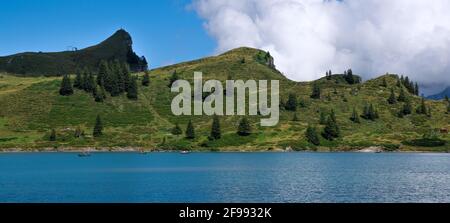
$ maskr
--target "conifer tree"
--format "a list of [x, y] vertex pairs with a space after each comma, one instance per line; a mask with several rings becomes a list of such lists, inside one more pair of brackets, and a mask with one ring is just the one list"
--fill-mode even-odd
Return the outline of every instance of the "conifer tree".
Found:
[[75, 138], [79, 138], [82, 137], [83, 133], [82, 129], [78, 126], [75, 131], [74, 136]]
[[127, 92], [127, 97], [132, 100], [137, 100], [138, 98], [137, 79], [136, 77], [132, 77], [128, 87]]
[[321, 97], [321, 90], [318, 84], [316, 83], [314, 83], [312, 87], [312, 93], [310, 97], [313, 99], [320, 99]]
[[93, 93], [94, 98], [96, 102], [103, 102], [106, 98], [106, 94], [105, 90], [102, 86], [98, 85], [97, 85]]
[[103, 126], [100, 115], [97, 115], [95, 125], [93, 131], [93, 136], [96, 137], [100, 137], [103, 133]]
[[120, 74], [118, 75], [121, 75], [121, 89], [123, 89], [122, 92], [127, 91], [130, 86], [131, 82], [133, 81], [133, 77], [131, 77], [129, 65], [126, 63], [121, 63], [120, 66]]
[[389, 98], [388, 99], [388, 103], [391, 104], [395, 104], [397, 103], [397, 99], [395, 95], [394, 89], [392, 87], [391, 89], [391, 93]]
[[251, 127], [249, 122], [246, 117], [242, 118], [239, 124], [237, 134], [241, 136], [247, 136], [251, 134]]
[[312, 127], [313, 126], [308, 126], [308, 127], [305, 133], [305, 136], [308, 142], [312, 144], [317, 146], [320, 145], [320, 141], [319, 136], [317, 132], [316, 128]]
[[330, 115], [327, 120], [324, 130], [322, 134], [324, 138], [330, 141], [331, 141], [340, 136], [340, 132], [339, 128], [337, 124], [333, 119], [331, 115]]
[[402, 87], [402, 83], [400, 78], [397, 76], [397, 81], [396, 86], [398, 87]]
[[399, 102], [405, 102], [407, 101], [407, 97], [403, 87], [400, 89], [400, 93], [398, 99]]
[[50, 134], [49, 141], [56, 141], [56, 130], [54, 129], [52, 129]]
[[171, 131], [172, 134], [176, 136], [178, 136], [182, 134], [182, 131], [179, 125], [178, 126], [178, 122], [173, 129]]
[[73, 94], [74, 93], [71, 82], [70, 77], [68, 75], [64, 75], [63, 79], [62, 80], [59, 92], [60, 95], [65, 96], [69, 96]]
[[406, 100], [408, 101], [404, 104], [401, 112], [404, 116], [409, 115], [412, 113], [412, 106], [410, 100]]
[[110, 73], [109, 69], [109, 65], [107, 61], [103, 60], [102, 60], [99, 65], [99, 68], [97, 76], [97, 85], [99, 85], [105, 87], [104, 85], [105, 79], [109, 74]]
[[185, 132], [186, 134], [186, 138], [189, 139], [195, 139], [196, 135], [195, 137], [195, 130], [191, 120], [188, 123], [187, 128]]
[[124, 91], [122, 91], [120, 75], [120, 63], [117, 61], [116, 61], [112, 63], [110, 69], [110, 73], [108, 76], [108, 87], [110, 88], [109, 90], [106, 88], [107, 91], [109, 91], [112, 97], [118, 96]]
[[320, 111], [320, 115], [319, 124], [324, 125], [327, 123], [327, 119], [326, 114], [322, 111]]
[[355, 84], [355, 81], [352, 70], [350, 68], [346, 73], [345, 78], [348, 84]]
[[78, 69], [77, 68], [76, 75], [74, 82], [73, 87], [81, 90], [82, 88], [83, 90], [83, 82], [81, 73], [82, 72]]
[[418, 114], [424, 114], [424, 115], [428, 114], [427, 109], [427, 107], [425, 103], [425, 99], [423, 98], [422, 97], [421, 103], [417, 109], [416, 112]]
[[93, 92], [95, 88], [96, 85], [94, 76], [93, 75], [91, 72], [88, 72], [87, 77], [85, 79], [85, 83], [83, 84], [84, 88], [85, 91], [88, 92]]
[[142, 85], [145, 86], [149, 86], [150, 82], [150, 78], [148, 73], [146, 72], [143, 77], [142, 81]]
[[221, 130], [219, 117], [216, 114], [213, 118], [213, 122], [211, 128], [210, 138], [216, 140], [221, 138]]
[[286, 104], [286, 110], [291, 111], [296, 111], [297, 109], [297, 99], [295, 95], [291, 93], [292, 94], [289, 94], [288, 100]]
[[414, 89], [414, 94], [417, 96], [419, 96], [420, 91], [418, 83], [416, 81]]
[[352, 114], [351, 118], [349, 119], [353, 122], [356, 123], [360, 123], [359, 115], [358, 114], [356, 108], [354, 108]]

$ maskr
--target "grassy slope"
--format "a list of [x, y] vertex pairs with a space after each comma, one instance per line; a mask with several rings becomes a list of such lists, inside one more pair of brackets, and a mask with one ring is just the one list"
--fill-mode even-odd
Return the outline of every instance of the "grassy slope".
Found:
[[[139, 98], [138, 102], [130, 101], [124, 96], [113, 98], [109, 97], [104, 103], [95, 103], [90, 95], [80, 91], [69, 97], [58, 96], [60, 79], [50, 78], [22, 78], [4, 75], [0, 80], [0, 148], [24, 147], [29, 148], [58, 147], [115, 147], [136, 146], [150, 148], [201, 148], [207, 150], [265, 150], [291, 146], [295, 148], [314, 148], [304, 140], [304, 131], [309, 123], [323, 129], [318, 123], [319, 110], [328, 111], [333, 108], [336, 112], [343, 138], [333, 142], [322, 140], [324, 147], [342, 150], [373, 145], [399, 144], [404, 140], [418, 138], [431, 129], [445, 127], [450, 129], [450, 117], [445, 112], [445, 103], [436, 101], [427, 101], [433, 112], [432, 118], [414, 114], [399, 120], [395, 115], [401, 105], [390, 106], [386, 101], [390, 93], [389, 88], [380, 87], [383, 78], [387, 78], [389, 86], [395, 86], [396, 77], [392, 75], [382, 77], [357, 85], [350, 86], [344, 83], [339, 76], [334, 76], [332, 81], [321, 79], [317, 81], [322, 87], [323, 98], [319, 100], [310, 100], [311, 83], [305, 82], [298, 83], [287, 79], [277, 71], [257, 62], [255, 58], [260, 51], [247, 48], [240, 48], [218, 56], [156, 69], [151, 71], [151, 85], [147, 87], [139, 86]], [[308, 106], [297, 111], [300, 122], [291, 122], [294, 112], [282, 111], [280, 124], [276, 127], [266, 128], [259, 127], [260, 117], [251, 117], [254, 133], [248, 137], [240, 137], [234, 134], [240, 117], [221, 117], [223, 138], [212, 142], [207, 139], [209, 132], [212, 118], [204, 116], [197, 117], [173, 116], [170, 109], [170, 104], [174, 95], [167, 86], [170, 75], [175, 69], [183, 79], [192, 80], [194, 71], [202, 71], [204, 79], [226, 80], [229, 75], [234, 79], [280, 79], [281, 98], [286, 100], [289, 93], [294, 93]], [[366, 102], [372, 102], [379, 110], [381, 119], [375, 122], [363, 120], [361, 124], [354, 124], [349, 120], [353, 107], [357, 108], [360, 114]], [[189, 118], [195, 122], [197, 140], [191, 141], [170, 135], [170, 129], [178, 122], [184, 130]], [[104, 120], [105, 136], [95, 140], [90, 137], [96, 114], [101, 114]], [[74, 139], [73, 134], [75, 127], [80, 127], [87, 133], [84, 139]], [[50, 128], [58, 129], [58, 142], [47, 141]], [[419, 103], [421, 98], [413, 97], [415, 108]], [[426, 149], [402, 146], [403, 150]], [[435, 150], [449, 150], [447, 146], [432, 149]], [[351, 95], [352, 87], [358, 91], [357, 95]], [[336, 87], [338, 94], [332, 93]]]

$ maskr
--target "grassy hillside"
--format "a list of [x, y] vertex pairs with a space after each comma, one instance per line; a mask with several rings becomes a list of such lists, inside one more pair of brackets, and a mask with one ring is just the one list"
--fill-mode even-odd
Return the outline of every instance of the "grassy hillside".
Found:
[[[266, 53], [255, 49], [240, 48], [216, 57], [211, 57], [161, 68], [150, 71], [150, 86], [146, 87], [139, 85], [139, 97], [137, 101], [131, 101], [124, 95], [117, 97], [108, 97], [104, 103], [96, 103], [92, 96], [77, 89], [74, 95], [66, 97], [57, 94], [62, 78], [48, 77], [19, 77], [3, 74], [0, 78], [0, 148], [30, 148], [125, 147], [131, 146], [152, 149], [242, 150], [267, 150], [284, 149], [288, 147], [299, 150], [305, 149], [316, 150], [347, 150], [372, 146], [382, 146], [388, 149], [442, 151], [450, 150], [448, 134], [440, 134], [439, 137], [447, 141], [447, 145], [438, 147], [417, 147], [406, 145], [405, 141], [419, 139], [432, 130], [445, 128], [450, 130], [450, 115], [446, 114], [447, 104], [443, 101], [426, 101], [432, 112], [431, 117], [414, 113], [416, 108], [420, 104], [421, 98], [408, 94], [413, 104], [413, 114], [398, 119], [397, 113], [404, 104], [389, 105], [387, 101], [392, 86], [398, 96], [400, 88], [396, 86], [397, 75], [386, 75], [360, 84], [350, 85], [344, 80], [343, 75], [335, 75], [315, 81], [322, 89], [322, 99], [310, 99], [313, 82], [295, 82], [289, 80], [271, 66], [270, 60], [264, 59]], [[172, 115], [170, 105], [174, 95], [168, 86], [170, 77], [175, 70], [182, 79], [192, 80], [194, 71], [203, 71], [203, 79], [216, 79], [224, 81], [229, 77], [233, 79], [280, 80], [281, 99], [286, 102], [289, 94], [296, 94], [299, 104], [296, 112], [282, 110], [279, 124], [274, 127], [259, 127], [259, 121], [262, 117], [249, 117], [254, 132], [248, 137], [237, 136], [236, 131], [241, 116], [221, 116], [222, 139], [212, 141], [208, 139], [212, 118], [207, 116], [179, 117]], [[328, 113], [332, 108], [335, 112], [342, 137], [331, 142], [320, 137], [321, 146], [315, 146], [307, 142], [304, 134], [307, 126], [312, 125], [322, 132], [323, 126], [319, 124], [319, 115], [320, 111]], [[366, 103], [372, 103], [378, 110], [380, 119], [372, 121], [362, 119], [360, 124], [353, 123], [350, 119], [354, 107], [361, 114]], [[197, 136], [195, 140], [188, 140], [181, 136], [171, 135], [171, 130], [177, 122], [184, 131], [189, 120], [193, 121]], [[97, 113], [104, 119], [104, 136], [94, 139], [91, 135]], [[77, 138], [73, 136], [77, 126], [85, 131], [85, 137]], [[48, 141], [51, 128], [57, 131], [57, 142]], [[292, 122], [295, 112], [299, 120]], [[381, 86], [385, 79], [389, 87]], [[139, 79], [144, 75], [139, 72]]]
[[0, 57], [0, 71], [11, 73], [23, 76], [32, 76], [47, 75], [51, 76], [60, 75], [68, 73], [74, 73], [77, 68], [82, 68], [86, 67], [95, 70], [101, 60], [112, 60], [116, 59], [122, 62], [127, 62], [134, 71], [140, 69], [141, 62], [139, 57], [134, 54], [132, 47], [132, 40], [130, 35], [124, 30], [119, 30], [109, 38], [97, 45], [80, 50], [50, 53], [36, 52], [27, 52], [4, 57]]

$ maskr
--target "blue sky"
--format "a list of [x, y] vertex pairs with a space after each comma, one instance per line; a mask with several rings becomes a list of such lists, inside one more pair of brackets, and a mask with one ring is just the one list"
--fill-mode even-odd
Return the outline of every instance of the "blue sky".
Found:
[[133, 36], [135, 51], [140, 55], [146, 55], [151, 67], [156, 67], [182, 61], [194, 59], [213, 54], [215, 47], [215, 41], [209, 37], [203, 28], [203, 22], [197, 15], [195, 11], [187, 9], [191, 0], [160, 0], [156, 1], [140, 0], [90, 0], [16, 0], [12, 1], [6, 0], [0, 0], [0, 56], [27, 51], [64, 51], [70, 46], [82, 48], [98, 43], [112, 34], [118, 29], [123, 28]]

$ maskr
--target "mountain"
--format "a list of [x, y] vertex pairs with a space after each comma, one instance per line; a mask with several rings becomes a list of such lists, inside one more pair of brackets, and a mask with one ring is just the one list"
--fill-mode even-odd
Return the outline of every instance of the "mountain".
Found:
[[77, 68], [82, 68], [86, 67], [95, 70], [101, 60], [117, 60], [128, 63], [133, 71], [139, 71], [147, 69], [147, 63], [145, 57], [138, 57], [132, 48], [132, 39], [129, 33], [122, 29], [116, 32], [100, 44], [79, 50], [47, 53], [39, 52], [31, 52], [21, 53], [9, 56], [0, 57], [0, 71], [6, 72], [22, 76], [31, 76], [48, 75], [52, 76], [75, 73]]
[[427, 98], [430, 99], [437, 100], [441, 100], [445, 98], [445, 96], [446, 96], [450, 97], [450, 87], [448, 87], [440, 93], [433, 95], [428, 96]]
[[[177, 64], [148, 71], [151, 84], [147, 87], [140, 84], [145, 73], [136, 73], [139, 79], [138, 100], [129, 100], [125, 94], [115, 97], [108, 96], [102, 104], [95, 101], [91, 94], [77, 89], [72, 96], [59, 96], [62, 77], [19, 77], [0, 73], [0, 148], [49, 149], [105, 148], [113, 150], [130, 147], [167, 150], [182, 149], [193, 149], [203, 151], [264, 151], [291, 148], [295, 150], [344, 151], [374, 146], [392, 150], [410, 151], [414, 150], [431, 151], [445, 151], [450, 150], [448, 134], [437, 133], [433, 130], [450, 129], [450, 117], [447, 113], [447, 104], [442, 101], [426, 101], [426, 106], [431, 108], [431, 116], [416, 113], [416, 108], [420, 106], [422, 99], [405, 91], [412, 105], [412, 113], [401, 118], [397, 115], [406, 103], [390, 105], [387, 101], [391, 93], [391, 87], [399, 95], [401, 89], [397, 85], [398, 75], [386, 75], [357, 84], [348, 84], [343, 74], [337, 74], [311, 82], [297, 82], [289, 80], [273, 66], [273, 59], [267, 52], [250, 48], [238, 48], [220, 55]], [[248, 136], [239, 136], [236, 132], [242, 116], [227, 116], [219, 117], [222, 137], [216, 140], [209, 139], [213, 117], [207, 116], [174, 116], [171, 110], [171, 101], [178, 94], [170, 92], [169, 83], [174, 73], [192, 83], [194, 71], [203, 71], [203, 80], [216, 79], [223, 82], [230, 78], [236, 80], [280, 80], [280, 99], [287, 105], [291, 94], [297, 99], [297, 111], [288, 111], [282, 106], [279, 124], [273, 127], [263, 127], [259, 125], [262, 116], [247, 116], [253, 133]], [[321, 134], [325, 127], [320, 121], [320, 113], [328, 114], [333, 110], [340, 133], [340, 137], [334, 140], [326, 140]], [[355, 108], [360, 116], [370, 103], [374, 106], [379, 118], [373, 121], [360, 117], [360, 124], [354, 123], [350, 119]], [[425, 145], [421, 140], [425, 134], [434, 140], [436, 136], [448, 144], [434, 147], [420, 147], [410, 142]], [[320, 147], [309, 143], [305, 136], [305, 132], [308, 126], [316, 127]], [[101, 116], [104, 128], [103, 137], [93, 138], [92, 131], [97, 115]], [[189, 120], [194, 124], [196, 138], [192, 140], [185, 139], [184, 134]], [[313, 87], [318, 85], [321, 89], [321, 97], [315, 100], [310, 97]], [[172, 130], [178, 124], [184, 133], [179, 137], [172, 134]], [[48, 140], [52, 129], [56, 129], [56, 141]], [[74, 137], [77, 127], [84, 133], [79, 137]]]

